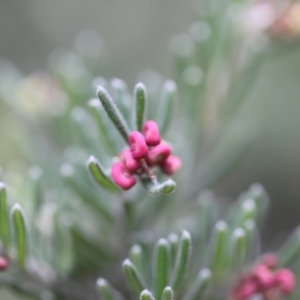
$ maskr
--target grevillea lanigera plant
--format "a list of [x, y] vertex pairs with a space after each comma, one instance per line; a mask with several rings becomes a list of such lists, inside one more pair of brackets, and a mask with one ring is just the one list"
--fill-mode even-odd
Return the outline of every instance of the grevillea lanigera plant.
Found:
[[[177, 171], [181, 165], [181, 160], [177, 156], [171, 155], [171, 149], [167, 142], [163, 141], [161, 138], [158, 126], [156, 122], [152, 120], [145, 121], [145, 113], [147, 106], [146, 88], [142, 83], [137, 83], [134, 93], [135, 97], [135, 114], [133, 114], [135, 120], [126, 120], [113, 101], [111, 97], [103, 87], [98, 87], [97, 93], [100, 100], [95, 99], [91, 100], [90, 105], [95, 110], [100, 107], [100, 102], [111, 120], [116, 127], [122, 137], [128, 145], [122, 152], [118, 154], [116, 161], [112, 164], [111, 171], [111, 176], [116, 185], [125, 190], [132, 188], [136, 183], [136, 176], [140, 179], [141, 183], [145, 186], [149, 194], [155, 196], [164, 193], [171, 193], [175, 188], [175, 182], [170, 179], [161, 183], [158, 181], [155, 169], [160, 168], [164, 174], [171, 175]], [[92, 155], [88, 162], [88, 166], [96, 181], [109, 185], [109, 178], [105, 178], [105, 171]], [[175, 90], [175, 84], [169, 80], [165, 86], [166, 92], [172, 94]], [[131, 130], [129, 124], [134, 124], [135, 130]], [[104, 130], [103, 134], [109, 134]]]
[[18, 158], [4, 164], [0, 176], [0, 287], [12, 292], [14, 297], [25, 296], [29, 299], [48, 300], [120, 300], [124, 299], [159, 300], [299, 300], [300, 294], [299, 283], [300, 231], [296, 229], [279, 249], [268, 252], [258, 236], [271, 200], [260, 183], [253, 185], [225, 209], [224, 198], [213, 193], [214, 185], [236, 165], [255, 138], [257, 131], [256, 122], [239, 117], [238, 113], [266, 57], [277, 57], [282, 46], [291, 48], [300, 35], [299, 18], [299, 2], [288, 2], [231, 0], [222, 3], [212, 0], [202, 0], [199, 7], [194, 7], [195, 19], [188, 31], [175, 37], [171, 43], [174, 74], [173, 79], [164, 79], [162, 75], [148, 70], [140, 74], [132, 93], [125, 82], [117, 77], [107, 80], [98, 74], [106, 69], [103, 58], [104, 44], [96, 31], [85, 31], [78, 36], [71, 50], [56, 51], [49, 59], [49, 69], [24, 76], [11, 63], [2, 60], [0, 64], [0, 87], [1, 109], [6, 112], [0, 120], [4, 128], [11, 128], [9, 139], [19, 146]]

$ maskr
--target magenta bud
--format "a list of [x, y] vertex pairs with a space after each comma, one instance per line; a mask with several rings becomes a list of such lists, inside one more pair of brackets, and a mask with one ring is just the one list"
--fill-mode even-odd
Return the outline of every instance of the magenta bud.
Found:
[[181, 165], [181, 160], [179, 157], [172, 155], [171, 155], [166, 158], [166, 159], [161, 165], [162, 170], [165, 174], [170, 175], [174, 174], [176, 171], [180, 169]]
[[266, 266], [266, 267], [270, 269], [274, 269], [278, 264], [278, 259], [277, 255], [276, 255], [272, 253], [268, 253], [264, 255], [263, 256], [261, 260], [261, 263]]
[[8, 266], [8, 262], [7, 259], [3, 258], [5, 257], [0, 256], [0, 272], [3, 271], [5, 271], [6, 270]]
[[258, 292], [258, 285], [256, 281], [254, 279], [250, 278], [242, 282], [242, 283], [233, 293], [233, 299], [236, 300], [247, 300], [252, 296]]
[[149, 165], [162, 164], [167, 158], [171, 153], [171, 149], [170, 149], [169, 145], [161, 143], [161, 144], [158, 145], [152, 148], [148, 151], [147, 160], [147, 161]]
[[146, 144], [145, 140], [143, 136], [140, 132], [136, 131], [133, 131], [129, 136], [128, 141], [132, 155], [133, 158], [136, 159], [141, 159], [146, 157], [148, 152], [148, 148]]
[[111, 169], [112, 178], [115, 183], [122, 188], [122, 189], [127, 190], [134, 186], [136, 184], [136, 180], [134, 176], [128, 171], [124, 163], [125, 162], [117, 162], [112, 165], [112, 171]]
[[294, 274], [288, 269], [279, 269], [274, 275], [275, 279], [274, 279], [277, 284], [279, 285], [281, 290], [283, 294], [287, 295], [291, 293], [293, 291], [296, 284], [296, 279]]
[[133, 158], [132, 153], [129, 149], [127, 149], [123, 151], [122, 154], [124, 161], [125, 164], [128, 171], [133, 172], [137, 171], [142, 166], [140, 161]]
[[266, 290], [274, 286], [274, 275], [265, 265], [259, 264], [261, 265], [257, 265], [253, 270], [253, 276], [257, 279], [259, 286], [262, 290]]
[[161, 141], [161, 139], [158, 126], [156, 122], [151, 120], [150, 120], [146, 122], [143, 127], [143, 134], [147, 145], [150, 146], [157, 146]]

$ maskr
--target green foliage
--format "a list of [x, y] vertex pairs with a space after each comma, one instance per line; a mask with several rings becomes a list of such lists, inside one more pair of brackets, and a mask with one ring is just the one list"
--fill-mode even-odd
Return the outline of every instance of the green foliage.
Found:
[[[269, 197], [261, 185], [255, 184], [239, 197], [225, 213], [220, 213], [224, 208], [221, 201], [209, 190], [236, 165], [254, 140], [255, 132], [253, 125], [235, 118], [259, 72], [265, 55], [273, 46], [271, 41], [267, 42], [266, 30], [248, 33], [243, 31], [242, 16], [251, 8], [246, 1], [229, 1], [213, 7], [212, 1], [203, 1], [189, 32], [176, 36], [171, 44], [175, 80], [162, 79], [154, 86], [151, 78], [135, 85], [132, 95], [124, 80], [114, 78], [108, 81], [94, 72], [92, 68], [100, 58], [87, 57], [77, 49], [53, 55], [50, 70], [43, 76], [36, 74], [24, 76], [8, 63], [0, 73], [7, 73], [9, 85], [0, 85], [0, 95], [11, 114], [20, 124], [27, 138], [21, 153], [26, 165], [33, 165], [27, 173], [17, 165], [11, 172], [5, 169], [0, 184], [0, 257], [8, 261], [8, 268], [0, 274], [0, 284], [31, 298], [43, 300], [93, 299], [96, 291], [103, 300], [139, 299], [146, 300], [189, 300], [222, 299], [231, 292], [239, 277], [261, 258], [259, 233], [269, 204]], [[171, 178], [156, 168], [148, 168], [145, 158], [141, 163], [147, 172], [137, 175], [139, 183], [127, 192], [121, 191], [111, 178], [111, 165], [122, 158], [121, 152], [128, 147], [128, 137], [133, 130], [141, 131], [145, 120], [155, 120], [158, 124], [163, 142], [172, 145], [172, 151], [182, 159], [182, 170]], [[289, 267], [296, 273], [300, 249], [299, 228], [278, 252], [280, 266]], [[43, 91], [51, 89], [53, 96], [49, 98]], [[298, 290], [290, 299], [298, 299]]]

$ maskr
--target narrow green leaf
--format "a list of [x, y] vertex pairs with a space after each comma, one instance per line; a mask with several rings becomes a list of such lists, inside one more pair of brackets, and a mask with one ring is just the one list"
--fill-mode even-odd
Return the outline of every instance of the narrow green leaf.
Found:
[[252, 263], [255, 259], [256, 261], [257, 257], [261, 255], [261, 251], [260, 238], [258, 230], [256, 224], [253, 220], [250, 220], [246, 221], [243, 227], [246, 233], [247, 248], [246, 263]]
[[120, 298], [120, 297], [119, 293], [115, 291], [108, 281], [103, 278], [99, 278], [96, 283], [96, 287], [98, 292], [104, 300], [119, 300]]
[[38, 212], [42, 203], [42, 196], [43, 198], [42, 191], [42, 179], [43, 173], [42, 169], [38, 166], [34, 165], [33, 167], [32, 165], [28, 171], [28, 175], [30, 182], [32, 192], [31, 197], [32, 195], [32, 202], [31, 200], [32, 205], [32, 209], [33, 215], [36, 215]]
[[163, 291], [161, 299], [164, 300], [173, 300], [174, 298], [174, 293], [172, 288], [168, 286], [163, 290]]
[[105, 171], [101, 165], [94, 156], [90, 156], [87, 163], [89, 170], [93, 177], [96, 182], [102, 187], [108, 190], [113, 191], [119, 191], [118, 187], [116, 186], [108, 176]]
[[158, 122], [161, 134], [163, 135], [165, 133], [169, 126], [171, 122], [175, 99], [176, 97], [177, 87], [174, 81], [170, 80], [167, 80], [163, 85], [162, 90], [162, 94], [158, 108], [157, 112], [158, 118]]
[[268, 209], [270, 200], [268, 195], [266, 191], [262, 185], [257, 183], [256, 183], [252, 185], [247, 193], [247, 194], [249, 198], [253, 199], [256, 204], [258, 216], [258, 220], [259, 224], [257, 225], [260, 225], [264, 219], [264, 217]]
[[56, 271], [59, 275], [63, 277], [71, 271], [74, 263], [74, 250], [72, 237], [69, 223], [66, 219], [60, 218], [62, 219], [54, 221], [55, 227], [55, 233], [54, 237], [56, 254], [55, 260], [56, 264]]
[[279, 264], [282, 266], [290, 266], [294, 264], [296, 260], [298, 260], [300, 256], [300, 227], [297, 227], [284, 244], [280, 250], [278, 256], [279, 254]]
[[173, 233], [168, 236], [169, 245], [170, 244], [171, 263], [172, 267], [176, 261], [176, 256], [178, 249], [179, 242], [179, 238], [177, 234]]
[[116, 144], [112, 139], [113, 135], [109, 130], [109, 126], [105, 120], [105, 113], [102, 109], [100, 100], [96, 98], [95, 99], [91, 99], [88, 103], [92, 116], [96, 124], [101, 141], [103, 146], [107, 152], [109, 154], [114, 156], [116, 153]]
[[169, 265], [170, 261], [169, 248], [169, 244], [167, 240], [165, 239], [160, 239], [157, 243], [156, 245], [154, 257], [154, 272], [155, 284], [154, 282], [155, 290], [155, 299], [160, 300], [163, 290], [167, 285], [169, 280]]
[[145, 272], [143, 262], [143, 251], [140, 245], [135, 245], [130, 249], [129, 253], [129, 257], [131, 261], [141, 276], [144, 281], [145, 279]]
[[233, 224], [233, 228], [243, 226], [247, 221], [251, 221], [251, 220], [255, 222], [257, 220], [257, 216], [258, 214], [256, 204], [254, 200], [250, 198], [249, 199], [243, 200], [236, 212], [234, 212], [235, 214]]
[[231, 264], [230, 269], [236, 271], [240, 271], [243, 266], [245, 262], [247, 251], [247, 235], [244, 229], [240, 228], [236, 228], [233, 232], [231, 238], [229, 250], [229, 254], [230, 260], [229, 258], [230, 264]]
[[145, 116], [147, 104], [147, 96], [146, 87], [141, 83], [137, 83], [134, 90], [135, 106], [135, 112], [136, 128], [138, 131], [142, 131], [142, 127], [145, 121]]
[[140, 296], [140, 300], [155, 300], [155, 299], [150, 291], [146, 290], [143, 290]]
[[172, 193], [175, 189], [176, 187], [176, 183], [171, 179], [169, 179], [162, 183], [153, 184], [149, 186], [148, 186], [147, 190], [148, 194], [154, 197], [156, 197], [164, 194], [168, 194]]
[[11, 212], [11, 217], [12, 227], [14, 230], [14, 236], [17, 253], [17, 259], [18, 263], [21, 267], [25, 267], [26, 260], [28, 253], [28, 238], [27, 227], [23, 211], [18, 203], [17, 203], [12, 207]]
[[106, 90], [102, 87], [99, 86], [97, 89], [97, 95], [103, 106], [107, 114], [118, 130], [121, 135], [124, 139], [127, 144], [128, 141], [128, 137], [130, 133], [130, 130], [124, 118], [115, 104], [113, 100]]
[[183, 300], [195, 300], [202, 299], [202, 298], [207, 291], [210, 285], [212, 277], [211, 271], [208, 269], [203, 269], [198, 273], [197, 277], [189, 290]]
[[126, 83], [122, 80], [118, 78], [115, 78], [111, 79], [110, 84], [113, 89], [114, 93], [114, 98], [117, 105], [128, 124], [131, 122], [131, 116], [130, 112], [131, 112], [130, 108], [130, 104], [129, 100], [131, 100], [130, 97]]
[[191, 255], [192, 244], [191, 239], [190, 233], [186, 231], [183, 231], [180, 238], [179, 247], [177, 254], [175, 266], [173, 273], [173, 276], [171, 281], [172, 283], [172, 287], [176, 293], [176, 291], [180, 286], [182, 284], [188, 268]]
[[136, 268], [133, 264], [129, 259], [126, 259], [123, 263], [123, 271], [126, 279], [131, 289], [136, 295], [137, 296], [139, 296], [141, 292], [145, 289], [145, 286], [143, 282], [141, 277]]
[[209, 264], [213, 273], [214, 276], [218, 277], [223, 270], [224, 266], [226, 263], [226, 247], [228, 239], [228, 228], [227, 224], [223, 221], [218, 221], [215, 226], [215, 227], [211, 243], [211, 247], [210, 251], [212, 255], [211, 254], [211, 259]]
[[1, 181], [0, 183], [0, 237], [4, 248], [7, 252], [9, 246], [10, 238], [10, 231], [9, 220], [7, 203], [6, 194], [6, 186]]

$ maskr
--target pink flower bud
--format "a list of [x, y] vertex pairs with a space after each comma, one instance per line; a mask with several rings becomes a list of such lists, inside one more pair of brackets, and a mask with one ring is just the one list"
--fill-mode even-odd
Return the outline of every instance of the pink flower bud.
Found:
[[123, 151], [122, 154], [124, 161], [125, 164], [128, 171], [133, 172], [137, 171], [142, 166], [140, 161], [133, 158], [132, 153], [129, 149], [127, 149]]
[[236, 300], [247, 300], [252, 296], [258, 292], [258, 285], [256, 281], [252, 278], [250, 278], [246, 280], [242, 282], [242, 283], [239, 287], [234, 290], [232, 298]]
[[274, 286], [274, 274], [264, 265], [261, 264], [254, 267], [253, 272], [253, 277], [257, 279], [259, 286], [262, 290], [266, 290]]
[[139, 159], [144, 158], [147, 156], [148, 150], [145, 140], [143, 136], [140, 132], [136, 131], [133, 131], [129, 136], [128, 140], [131, 152], [134, 159]]
[[280, 269], [274, 274], [275, 279], [274, 279], [277, 284], [279, 285], [281, 290], [283, 294], [287, 295], [291, 293], [294, 289], [296, 283], [296, 279], [294, 274], [288, 269]]
[[125, 164], [122, 162], [118, 162], [113, 164], [111, 172], [114, 182], [123, 189], [126, 190], [130, 189], [130, 188], [136, 184], [136, 180], [134, 176], [133, 177], [126, 168]]
[[155, 146], [159, 144], [161, 140], [161, 139], [158, 126], [157, 123], [151, 120], [150, 120], [146, 122], [143, 127], [143, 134], [145, 138], [146, 144], [149, 146]]
[[174, 174], [176, 171], [180, 169], [181, 165], [181, 161], [179, 157], [172, 155], [171, 155], [166, 158], [166, 159], [161, 165], [162, 170], [165, 174], [170, 175]]
[[7, 259], [3, 258], [5, 257], [0, 256], [0, 272], [3, 271], [5, 271], [6, 270], [8, 266], [8, 262]]
[[147, 158], [146, 158], [149, 165], [151, 165], [160, 164], [164, 162], [171, 153], [171, 149], [170, 148], [167, 144], [162, 144], [162, 143], [150, 149], [148, 152]]
[[264, 255], [261, 260], [261, 263], [266, 266], [266, 267], [270, 269], [274, 269], [278, 264], [278, 259], [277, 255], [276, 255], [272, 253], [268, 253]]

